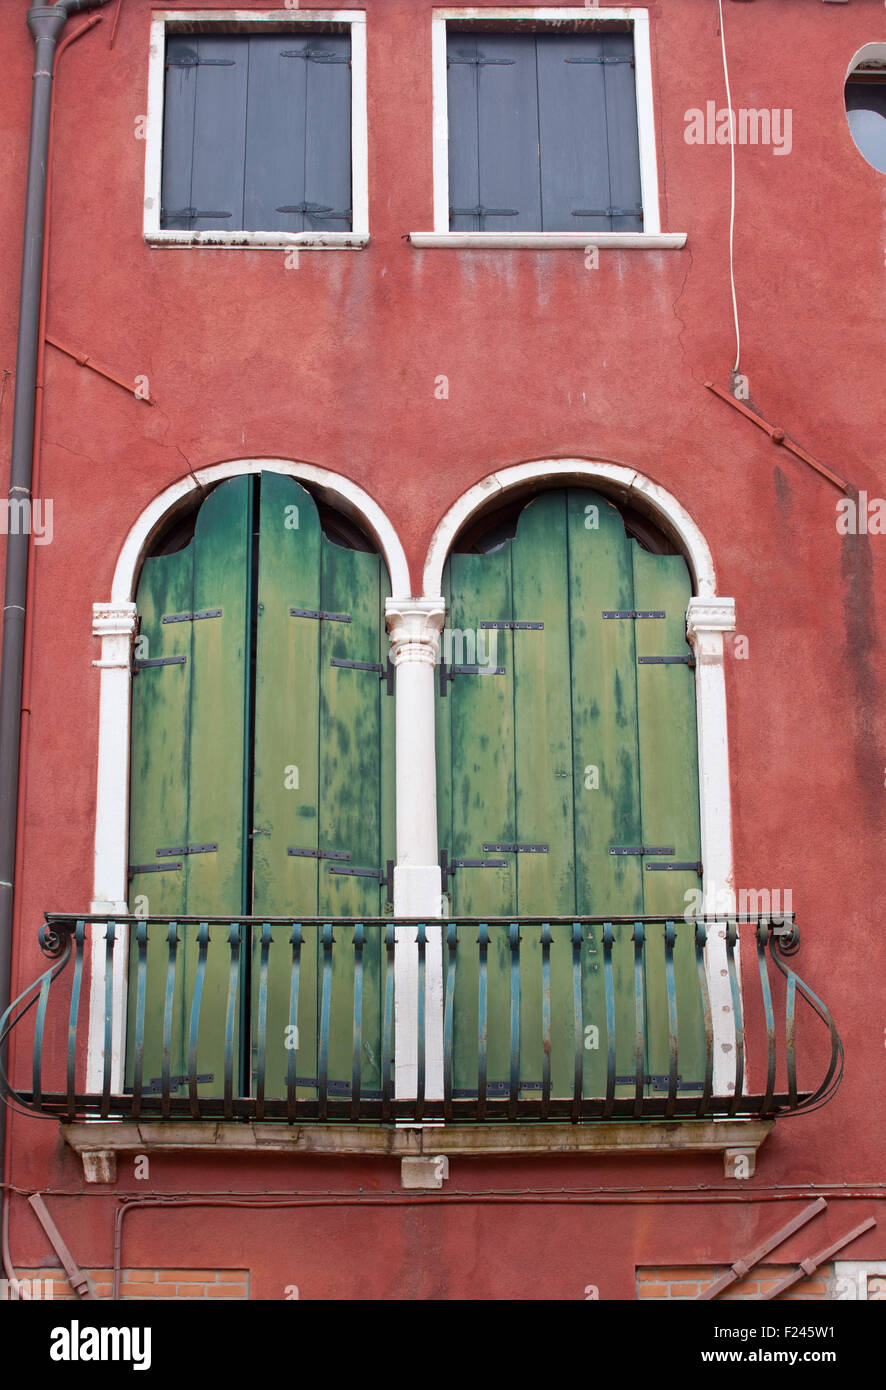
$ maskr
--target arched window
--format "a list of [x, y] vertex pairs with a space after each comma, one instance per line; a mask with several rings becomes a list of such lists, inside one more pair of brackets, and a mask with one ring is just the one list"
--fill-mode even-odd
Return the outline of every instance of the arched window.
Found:
[[[681, 1016], [681, 1065], [684, 1090], [700, 1086], [704, 1036], [692, 928], [681, 919], [700, 906], [701, 865], [695, 684], [685, 622], [692, 581], [685, 561], [653, 526], [627, 515], [594, 490], [573, 487], [549, 492], [493, 518], [487, 532], [475, 526], [456, 545], [443, 573], [447, 610], [437, 714], [439, 841], [452, 916], [507, 917], [672, 915], [677, 919], [675, 973]], [[628, 1040], [634, 1003], [633, 922], [616, 925], [615, 963]], [[650, 1036], [667, 1038], [667, 983], [663, 957], [660, 969], [646, 970], [643, 985]], [[572, 1026], [570, 961], [561, 959], [559, 978], [552, 981], [552, 1017]], [[507, 926], [490, 927], [489, 969], [508, 970]], [[601, 928], [587, 927], [581, 950], [598, 953]], [[585, 1017], [603, 1019], [602, 979], [598, 998], [586, 1000]], [[646, 1058], [650, 1074], [667, 1073], [667, 1052]], [[590, 1047], [585, 1057], [590, 1079], [604, 1059]], [[464, 1076], [476, 1075], [476, 1055], [465, 1058]], [[619, 1072], [632, 1070], [632, 1055], [617, 1058]], [[541, 948], [524, 940], [521, 951], [535, 951], [541, 971]], [[505, 1046], [497, 1060], [506, 1078], [508, 1062]], [[687, 1040], [695, 1019], [696, 1053]], [[465, 998], [465, 1016], [476, 1011]]]
[[[394, 832], [393, 710], [384, 617], [389, 581], [382, 557], [351, 522], [324, 509], [293, 479], [273, 472], [229, 479], [216, 486], [192, 517], [163, 538], [143, 565], [136, 596], [139, 620], [132, 707], [129, 902], [132, 913], [168, 916], [378, 916], [390, 909]], [[224, 1003], [230, 963], [219, 949], [208, 952], [199, 1071], [219, 1077], [223, 1064]], [[183, 935], [178, 983], [183, 1001], [191, 989], [200, 954], [194, 931]], [[291, 957], [289, 937], [281, 930], [269, 951], [268, 969], [287, 981], [274, 997], [287, 998]], [[269, 1051], [268, 1088], [283, 1085], [285, 1017], [267, 1021], [281, 1047]], [[148, 992], [156, 1016], [164, 1011], [163, 947], [148, 974]], [[301, 968], [306, 998], [318, 989], [316, 936], [306, 942]], [[187, 1071], [185, 1008], [175, 1030], [173, 1071]], [[240, 1066], [248, 1066], [249, 1018], [240, 1019]], [[305, 1071], [312, 1044], [307, 1038], [299, 1051], [299, 1070]], [[258, 940], [248, 944], [240, 968], [258, 954]], [[130, 949], [131, 965], [138, 959], [137, 928]]]

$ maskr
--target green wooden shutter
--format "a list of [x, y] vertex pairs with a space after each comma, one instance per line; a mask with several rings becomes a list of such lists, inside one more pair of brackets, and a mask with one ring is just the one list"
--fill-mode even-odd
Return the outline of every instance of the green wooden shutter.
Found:
[[[145, 915], [238, 915], [248, 909], [244, 876], [243, 792], [246, 767], [248, 633], [247, 568], [251, 521], [249, 480], [233, 479], [216, 489], [200, 510], [193, 539], [183, 551], [145, 561], [136, 597], [140, 626], [136, 675], [133, 682], [130, 823], [130, 910]], [[229, 961], [216, 936], [208, 956], [197, 1070], [220, 1079], [223, 1073], [223, 1023]], [[148, 1016], [152, 1021], [145, 1061], [145, 1079], [160, 1075], [160, 1044], [166, 985], [165, 931], [153, 925], [149, 941]], [[171, 1071], [180, 1074], [186, 1069], [188, 1004], [197, 955], [194, 932], [180, 930]], [[134, 931], [131, 943], [132, 979], [137, 959]]]
[[[543, 630], [516, 626], [500, 629], [496, 663], [506, 674], [454, 675], [438, 705], [440, 844], [451, 860], [501, 858], [506, 868], [456, 867], [448, 882], [453, 915], [624, 915], [673, 912], [678, 923], [676, 958], [684, 1080], [698, 1063], [689, 1041], [698, 1042], [701, 1027], [691, 929], [682, 922], [686, 889], [699, 887], [696, 870], [659, 870], [661, 862], [694, 864], [700, 858], [694, 685], [685, 638], [685, 612], [691, 588], [683, 557], [650, 555], [627, 537], [618, 509], [588, 489], [544, 493], [522, 511], [515, 538], [490, 555], [452, 554], [444, 578], [450, 627], [476, 633], [483, 621], [544, 624]], [[563, 940], [551, 957], [555, 1092], [571, 1089], [572, 962]], [[634, 988], [632, 927], [615, 926], [614, 968], [619, 1074], [634, 1071]], [[488, 968], [499, 972], [499, 989], [490, 988], [489, 1077], [507, 1078], [508, 951], [504, 928], [491, 926]], [[476, 1085], [476, 979], [465, 971], [456, 1005], [456, 1087]], [[660, 959], [647, 947], [647, 1006], [650, 1033], [666, 1040], [646, 1062], [653, 1075], [667, 1072], [667, 1013], [663, 947]], [[606, 1037], [600, 930], [586, 927], [584, 1017]], [[540, 989], [523, 994], [524, 1080], [540, 1077]], [[587, 1093], [600, 1093], [605, 1077], [605, 1052], [589, 1048], [584, 1056]], [[525, 933], [520, 955], [528, 978], [541, 977], [541, 945]], [[520, 852], [483, 850], [495, 843], [523, 845]], [[645, 856], [646, 847], [674, 849], [670, 856]], [[636, 612], [663, 611], [665, 619], [635, 617]], [[669, 658], [653, 664], [640, 657]]]

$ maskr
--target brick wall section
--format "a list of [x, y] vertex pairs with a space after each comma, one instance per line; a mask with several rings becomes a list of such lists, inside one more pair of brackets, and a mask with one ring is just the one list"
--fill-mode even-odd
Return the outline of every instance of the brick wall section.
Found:
[[[249, 1300], [249, 1270], [163, 1269], [124, 1269], [121, 1273], [121, 1300], [175, 1299], [198, 1300]], [[19, 1268], [17, 1272], [21, 1279], [52, 1281], [52, 1297], [56, 1300], [77, 1300], [76, 1296], [62, 1268]], [[96, 1299], [110, 1299], [112, 1294], [113, 1271], [108, 1269], [90, 1269], [85, 1271], [90, 1278]]]
[[[637, 1299], [694, 1299], [727, 1270], [725, 1266], [662, 1266], [637, 1268]], [[718, 1300], [759, 1300], [781, 1280], [796, 1269], [795, 1265], [760, 1264], [754, 1267], [745, 1278], [736, 1282], [718, 1296]], [[814, 1274], [799, 1281], [783, 1294], [779, 1295], [779, 1301], [792, 1301], [826, 1300], [834, 1277], [833, 1263], [824, 1263]]]

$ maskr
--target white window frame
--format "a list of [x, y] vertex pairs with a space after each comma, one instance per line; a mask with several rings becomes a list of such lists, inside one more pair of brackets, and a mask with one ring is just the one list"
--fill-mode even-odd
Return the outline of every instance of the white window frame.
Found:
[[[579, 249], [591, 246], [627, 249], [678, 249], [686, 243], [686, 233], [662, 233], [660, 221], [659, 190], [654, 111], [649, 18], [648, 10], [634, 7], [612, 8], [525, 8], [441, 9], [432, 11], [433, 158], [434, 231], [410, 233], [410, 240], [416, 247], [493, 248]], [[454, 232], [450, 230], [448, 103], [447, 80], [447, 25], [456, 19], [461, 23], [522, 20], [554, 24], [569, 20], [593, 20], [597, 28], [630, 22], [633, 34], [642, 203], [644, 232]]]
[[[359, 249], [369, 242], [368, 187], [368, 123], [366, 65], [366, 12], [353, 10], [312, 11], [279, 9], [273, 11], [221, 10], [166, 11], [156, 14], [151, 25], [145, 167], [144, 240], [153, 247], [208, 247], [252, 250], [290, 248], [310, 250]], [[216, 26], [220, 31], [252, 33], [297, 30], [313, 24], [322, 29], [334, 23], [349, 25], [351, 42], [351, 137], [352, 231], [235, 231], [162, 229], [160, 225], [162, 173], [166, 40], [168, 35], [194, 32], [193, 25], [200, 24], [204, 33]]]

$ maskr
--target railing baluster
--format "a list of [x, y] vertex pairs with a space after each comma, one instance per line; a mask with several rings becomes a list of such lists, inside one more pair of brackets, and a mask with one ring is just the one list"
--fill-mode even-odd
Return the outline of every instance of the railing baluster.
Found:
[[735, 948], [738, 937], [737, 921], [729, 921], [726, 925], [726, 935], [727, 965], [730, 983], [735, 1023], [735, 1080], [734, 1093], [726, 1114], [735, 1115], [744, 1088], [744, 1036], [743, 1015], [740, 989], [735, 959]]
[[167, 939], [167, 973], [163, 1027], [161, 1065], [161, 1115], [168, 1119], [170, 1112], [171, 1040], [177, 960], [177, 949], [179, 942], [176, 921], [169, 924]]
[[549, 923], [543, 923], [540, 941], [542, 949], [542, 1096], [540, 1117], [543, 1121], [548, 1118], [550, 1106], [551, 1084], [551, 986], [550, 965], [551, 931]]
[[425, 1039], [426, 1017], [426, 925], [422, 923], [417, 928], [418, 967], [417, 998], [417, 1073], [415, 1115], [416, 1120], [421, 1120], [423, 1115], [426, 1081], [426, 1056]]
[[268, 979], [269, 951], [272, 940], [270, 923], [263, 923], [260, 942], [259, 987], [257, 1026], [256, 1083], [256, 1119], [260, 1120], [264, 1118], [265, 1110], [265, 1090], [267, 1043]]
[[788, 1086], [788, 1102], [790, 1110], [796, 1109], [798, 1100], [796, 1056], [795, 1016], [796, 1000], [796, 977], [790, 971], [787, 980], [785, 1011], [786, 1058]]
[[583, 1091], [584, 1041], [581, 966], [582, 929], [580, 923], [572, 922], [573, 1010], [574, 1057], [573, 1093], [571, 1115], [573, 1123], [580, 1119]]
[[76, 1111], [76, 1047], [80, 998], [84, 963], [86, 921], [80, 918], [75, 927], [75, 962], [69, 1015], [66, 1076], [67, 1104], [67, 1113], [69, 1122], [74, 1122]]
[[351, 1087], [350, 1118], [354, 1120], [358, 1119], [360, 1110], [362, 1051], [363, 954], [365, 942], [365, 932], [362, 924], [355, 924], [353, 937], [354, 955], [353, 1028], [352, 1078]]
[[302, 942], [302, 932], [300, 924], [294, 922], [290, 936], [291, 954], [291, 972], [288, 1028], [285, 1041], [287, 1052], [287, 1121], [292, 1124], [296, 1117], [297, 1106], [296, 1085], [299, 1035], [297, 1026], [300, 978], [300, 957]]
[[700, 1117], [707, 1113], [713, 1089], [714, 1044], [712, 1012], [707, 977], [705, 955], [707, 936], [705, 925], [696, 921], [695, 934], [695, 944], [696, 962], [699, 993], [702, 1005], [705, 1034], [705, 1068], [703, 1088], [697, 1113]]
[[478, 1120], [485, 1120], [487, 1111], [488, 1079], [488, 959], [489, 931], [488, 924], [483, 923], [478, 926], [478, 1088]]
[[110, 1112], [110, 1100], [113, 1053], [112, 1049], [113, 1029], [113, 990], [114, 980], [113, 964], [116, 935], [116, 923], [109, 920], [105, 937], [106, 946], [105, 953], [105, 990], [104, 1045], [102, 1095], [100, 1114], [102, 1119], [108, 1119]]
[[198, 1091], [198, 1051], [199, 1023], [209, 943], [209, 927], [207, 922], [202, 922], [199, 927], [197, 940], [198, 954], [189, 1024], [188, 1065], [188, 1085], [190, 1114], [196, 1119], [200, 1119], [200, 1111]]
[[521, 1016], [520, 943], [521, 939], [519, 925], [513, 922], [509, 928], [509, 944], [511, 953], [510, 990], [511, 1015], [510, 1022], [510, 1066], [508, 1116], [511, 1120], [517, 1119], [520, 1076], [521, 1046]]
[[603, 1118], [611, 1117], [614, 1107], [616, 1080], [616, 1031], [612, 952], [614, 940], [614, 931], [612, 923], [604, 923], [602, 936], [604, 988], [607, 1034], [607, 1060], [606, 1093], [603, 1111]]
[[136, 925], [137, 960], [136, 965], [136, 1008], [133, 1065], [133, 1095], [132, 1116], [135, 1120], [140, 1116], [143, 1091], [143, 1075], [145, 1036], [147, 958], [148, 942], [148, 922], [142, 918]]
[[228, 990], [226, 1008], [225, 1032], [224, 1081], [224, 1117], [229, 1120], [234, 1118], [233, 1101], [233, 1082], [235, 1058], [235, 1030], [239, 1012], [239, 979], [241, 966], [243, 934], [239, 923], [231, 922], [229, 933], [229, 940], [231, 955]]
[[645, 1082], [646, 1060], [645, 962], [644, 952], [645, 944], [645, 933], [643, 924], [635, 920], [633, 933], [634, 949], [634, 986], [636, 1032], [635, 1053], [635, 1084], [633, 1116], [640, 1119], [643, 1112], [643, 1095]]
[[667, 1101], [665, 1109], [665, 1118], [672, 1118], [676, 1108], [678, 1073], [678, 1026], [674, 963], [674, 953], [676, 938], [675, 924], [671, 921], [665, 924], [665, 969], [668, 1011], [669, 1041], [669, 1068]]
[[332, 953], [334, 941], [332, 923], [327, 923], [323, 925], [322, 940], [323, 960], [322, 977], [320, 1039], [318, 1066], [318, 1119], [326, 1120], [328, 1112], [328, 1065], [330, 1030], [332, 976]]
[[42, 1045], [47, 1005], [52, 978], [52, 971], [47, 971], [43, 977], [38, 1000], [35, 1023], [35, 1038], [32, 1062], [32, 1092], [34, 1105], [38, 1107], [42, 1106]]
[[454, 999], [456, 974], [457, 934], [457, 925], [450, 921], [447, 928], [447, 940], [448, 954], [444, 1011], [444, 1119], [451, 1120], [453, 1113], [453, 1061], [454, 1039]]
[[765, 1115], [771, 1113], [776, 1077], [776, 1052], [775, 1021], [770, 984], [766, 960], [766, 948], [771, 927], [760, 922], [756, 929], [758, 963], [760, 974], [767, 1038], [767, 1074], [765, 1094], [761, 1113]]
[[395, 965], [395, 931], [393, 923], [387, 923], [385, 927], [385, 982], [382, 1054], [382, 1120], [389, 1121], [392, 1114], [393, 1092], [394, 1003]]

